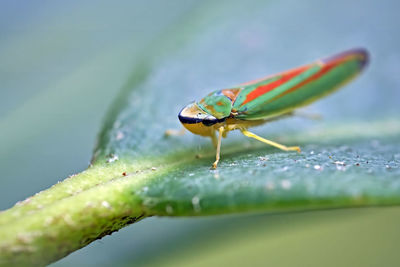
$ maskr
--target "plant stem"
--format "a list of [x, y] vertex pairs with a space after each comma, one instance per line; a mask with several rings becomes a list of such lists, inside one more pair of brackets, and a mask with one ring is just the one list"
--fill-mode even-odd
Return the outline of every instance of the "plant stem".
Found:
[[[134, 194], [149, 177], [155, 175], [150, 171], [144, 171], [137, 173], [129, 174], [111, 179], [101, 184], [94, 185], [79, 193], [79, 185], [87, 176], [87, 172], [80, 173], [33, 197], [37, 209], [33, 209], [29, 201], [25, 201], [26, 207], [22, 203], [0, 214], [0, 218], [3, 223], [0, 227], [0, 265], [39, 265], [48, 264], [63, 257], [80, 248], [131, 223], [135, 222], [146, 217], [141, 208], [141, 201]], [[74, 192], [71, 196], [60, 198], [50, 198], [59, 191], [69, 187]], [[95, 174], [97, 170], [92, 170]]]

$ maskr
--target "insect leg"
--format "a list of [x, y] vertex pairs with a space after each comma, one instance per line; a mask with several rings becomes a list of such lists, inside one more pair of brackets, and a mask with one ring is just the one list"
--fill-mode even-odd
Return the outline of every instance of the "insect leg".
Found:
[[220, 150], [222, 137], [224, 129], [224, 127], [220, 127], [218, 130], [218, 140], [216, 150], [216, 160], [213, 164], [211, 168], [212, 169], [216, 169], [219, 161], [220, 159]]
[[216, 136], [215, 131], [212, 129], [211, 137], [212, 141], [212, 143], [215, 149], [217, 149], [218, 141], [217, 137]]
[[250, 132], [246, 130], [242, 129], [241, 131], [244, 135], [248, 137], [253, 138], [262, 142], [280, 149], [286, 151], [294, 151], [301, 152], [300, 148], [297, 146], [288, 147], [278, 143], [274, 142], [270, 140], [265, 139]]

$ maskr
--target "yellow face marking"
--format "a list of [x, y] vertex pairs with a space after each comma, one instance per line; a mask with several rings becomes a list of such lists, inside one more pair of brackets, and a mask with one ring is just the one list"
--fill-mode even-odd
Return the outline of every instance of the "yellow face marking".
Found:
[[185, 128], [191, 132], [198, 135], [205, 136], [212, 136], [214, 129], [214, 127], [212, 126], [207, 126], [200, 122], [200, 123], [189, 124], [187, 123], [182, 123]]

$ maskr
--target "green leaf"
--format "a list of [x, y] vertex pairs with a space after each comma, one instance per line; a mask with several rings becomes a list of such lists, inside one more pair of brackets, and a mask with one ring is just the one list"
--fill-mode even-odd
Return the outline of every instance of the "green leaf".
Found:
[[[189, 134], [183, 137], [164, 137], [165, 129], [180, 127], [177, 117], [179, 110], [188, 102], [202, 97], [215, 88], [221, 88], [256, 78], [254, 73], [257, 66], [265, 66], [269, 59], [265, 49], [258, 47], [258, 43], [265, 43], [266, 34], [262, 17], [249, 29], [243, 22], [251, 19], [250, 15], [232, 16], [240, 11], [240, 6], [225, 6], [207, 3], [188, 14], [144, 52], [144, 58], [136, 64], [132, 75], [108, 112], [94, 152], [92, 163], [88, 170], [69, 178], [53, 187], [19, 203], [11, 209], [0, 213], [0, 264], [45, 264], [58, 259], [128, 224], [152, 215], [169, 216], [192, 216], [246, 212], [268, 212], [376, 205], [400, 205], [399, 161], [400, 121], [387, 115], [373, 120], [355, 116], [342, 122], [329, 121], [313, 126], [303, 120], [291, 119], [254, 130], [262, 135], [289, 145], [300, 145], [303, 150], [301, 154], [282, 152], [234, 133], [228, 139], [223, 141], [221, 162], [217, 170], [209, 170], [216, 154], [209, 141]], [[289, 68], [303, 63], [285, 58], [286, 65], [276, 61], [276, 67]], [[328, 114], [335, 114], [337, 103], [325, 102], [330, 108], [322, 109]], [[261, 2], [251, 8], [260, 12], [268, 8], [268, 4]], [[285, 55], [285, 48], [275, 47], [274, 52]], [[343, 97], [341, 104], [355, 100]], [[356, 102], [360, 109], [366, 108], [362, 102]], [[313, 44], [310, 50], [317, 49], [320, 44]], [[262, 69], [271, 72], [281, 69]], [[358, 90], [356, 86], [345, 90]]]

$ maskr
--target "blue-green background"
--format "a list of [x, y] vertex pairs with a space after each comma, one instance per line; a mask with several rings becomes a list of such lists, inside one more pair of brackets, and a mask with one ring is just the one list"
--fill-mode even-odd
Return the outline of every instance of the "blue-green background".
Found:
[[[137, 62], [147, 58], [168, 57], [168, 49], [177, 50], [184, 46], [185, 37], [197, 41], [196, 55], [191, 59], [191, 48], [186, 46], [181, 55], [194, 64], [167, 66], [163, 77], [168, 77], [168, 67], [198, 69], [196, 77], [183, 77], [177, 84], [193, 84], [191, 99], [177, 97], [170, 110], [165, 111], [167, 117], [175, 116], [180, 107], [214, 89], [246, 81], [302, 64], [322, 56], [356, 46], [366, 47], [371, 52], [371, 64], [360, 79], [335, 95], [314, 105], [309, 109], [322, 113], [326, 121], [357, 120], [369, 121], [387, 118], [398, 118], [400, 101], [400, 38], [398, 26], [398, 12], [400, 5], [397, 1], [293, 1], [150, 1], [79, 1], [57, 2], [3, 1], [0, 5], [0, 209], [10, 208], [14, 203], [50, 186], [70, 175], [85, 169], [89, 163], [93, 146], [104, 115], [113, 98], [126, 82]], [[147, 219], [100, 240], [58, 262], [54, 266], [85, 265], [129, 265], [133, 264], [154, 265], [209, 265], [224, 262], [231, 265], [257, 264], [262, 265], [327, 265], [394, 266], [400, 259], [396, 249], [400, 232], [398, 225], [400, 208], [342, 210], [274, 215], [254, 215], [188, 219], [154, 218]], [[167, 48], [158, 50], [163, 45], [155, 44], [161, 35], [172, 36]], [[215, 40], [203, 40], [202, 29], [208, 29]], [[272, 131], [279, 132], [289, 127], [281, 121]], [[210, 58], [219, 63], [209, 67]], [[398, 162], [400, 154], [390, 155]]]

